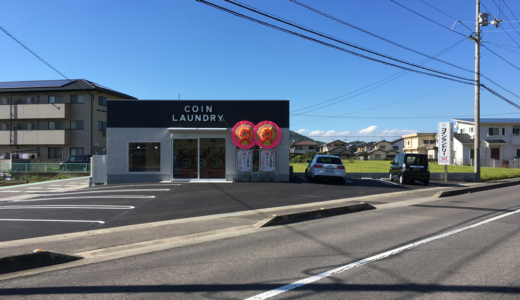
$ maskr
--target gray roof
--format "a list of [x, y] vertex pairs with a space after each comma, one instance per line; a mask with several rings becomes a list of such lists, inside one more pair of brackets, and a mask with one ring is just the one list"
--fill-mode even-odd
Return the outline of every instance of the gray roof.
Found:
[[89, 91], [98, 91], [110, 94], [127, 99], [138, 99], [134, 97], [117, 91], [112, 89], [84, 79], [72, 79], [70, 80], [49, 80], [27, 81], [0, 82], [0, 94], [17, 93], [27, 93], [50, 92]]
[[400, 137], [402, 138], [399, 138], [395, 140], [390, 142], [392, 144], [393, 144], [402, 140], [404, 140], [404, 138]]
[[506, 142], [502, 140], [485, 140], [486, 143], [491, 144], [496, 144], [501, 143], [505, 144]]
[[454, 133], [454, 138], [460, 142], [460, 143], [467, 144], [474, 143], [474, 141], [469, 134], [463, 133]]
[[[480, 121], [480, 123], [520, 123], [520, 118], [481, 118]], [[474, 118], [455, 118], [451, 120], [469, 122], [473, 123], [474, 122]]]

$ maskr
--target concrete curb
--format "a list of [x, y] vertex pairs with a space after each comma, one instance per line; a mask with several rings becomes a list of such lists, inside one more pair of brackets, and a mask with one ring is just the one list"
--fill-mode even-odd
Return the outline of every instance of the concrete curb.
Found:
[[252, 226], [259, 228], [270, 226], [286, 224], [297, 222], [338, 215], [346, 214], [355, 212], [374, 209], [376, 208], [366, 203], [361, 203], [359, 204], [354, 204], [342, 206], [327, 208], [323, 208], [315, 210], [292, 213], [288, 214], [278, 215], [274, 215], [259, 222]]
[[2, 274], [19, 271], [36, 268], [59, 264], [65, 263], [82, 259], [82, 257], [56, 253], [47, 251], [42, 251], [40, 252], [32, 253], [13, 256], [4, 257], [0, 258], [0, 274]]
[[520, 185], [520, 180], [516, 180], [518, 181], [513, 181], [509, 182], [501, 183], [485, 186], [474, 187], [455, 190], [447, 191], [441, 191], [437, 193], [432, 197], [436, 198], [441, 198], [454, 196], [466, 194], [474, 192], [486, 191], [489, 190], [505, 187]]

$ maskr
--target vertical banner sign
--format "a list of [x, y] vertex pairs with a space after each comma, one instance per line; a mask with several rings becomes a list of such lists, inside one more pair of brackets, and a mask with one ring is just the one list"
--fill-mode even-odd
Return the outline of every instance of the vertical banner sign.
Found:
[[450, 165], [452, 161], [453, 157], [452, 158], [453, 152], [453, 123], [449, 122], [439, 122], [438, 125], [438, 165]]
[[237, 149], [237, 158], [236, 171], [239, 172], [252, 172], [253, 158], [253, 150], [243, 149]]
[[263, 150], [259, 150], [260, 158], [260, 171], [263, 172], [276, 172], [276, 169], [275, 150], [267, 150], [261, 149]]

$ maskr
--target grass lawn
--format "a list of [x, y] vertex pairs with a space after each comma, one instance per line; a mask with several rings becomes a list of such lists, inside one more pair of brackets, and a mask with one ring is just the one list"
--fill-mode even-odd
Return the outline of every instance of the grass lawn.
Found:
[[[389, 172], [390, 165], [390, 161], [359, 161], [355, 160], [352, 164], [348, 161], [343, 161], [347, 173], [384, 173]], [[512, 168], [508, 169], [504, 168], [481, 168], [481, 180], [484, 181], [495, 180], [509, 178], [520, 177], [520, 169]], [[470, 166], [448, 166], [448, 173], [471, 173], [475, 170]], [[289, 165], [293, 166], [293, 172], [304, 172], [307, 165], [307, 163], [292, 163]], [[430, 163], [430, 169], [431, 173], [444, 173], [444, 166]]]

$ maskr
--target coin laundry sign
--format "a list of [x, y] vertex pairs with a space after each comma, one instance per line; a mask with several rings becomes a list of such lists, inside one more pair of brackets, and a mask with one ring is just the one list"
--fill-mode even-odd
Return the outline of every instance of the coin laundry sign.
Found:
[[185, 115], [184, 113], [176, 116], [174, 113], [172, 116], [172, 121], [194, 121], [215, 122], [222, 122], [224, 119], [224, 115], [212, 114], [213, 108], [212, 106], [195, 105], [191, 106], [187, 104], [184, 108]]
[[450, 165], [452, 160], [453, 148], [453, 123], [449, 122], [442, 122], [438, 124], [438, 165]]

